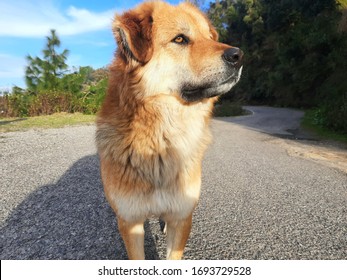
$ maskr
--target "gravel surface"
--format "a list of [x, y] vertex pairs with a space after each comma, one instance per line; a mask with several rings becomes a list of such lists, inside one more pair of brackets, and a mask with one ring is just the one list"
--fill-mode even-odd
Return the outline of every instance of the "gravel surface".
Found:
[[[308, 159], [291, 155], [275, 136], [286, 135], [298, 128], [299, 111], [261, 107], [253, 116], [217, 119], [212, 122], [214, 140], [205, 157], [203, 165], [203, 182], [201, 198], [194, 215], [193, 229], [185, 251], [185, 259], [347, 259], [347, 174], [336, 169]], [[0, 134], [0, 176], [1, 180], [0, 215], [0, 259], [126, 259], [125, 249], [118, 232], [115, 217], [105, 200], [99, 173], [99, 165], [94, 142], [95, 126], [81, 126]], [[152, 219], [145, 224], [146, 234], [145, 241], [147, 259], [165, 259], [165, 238], [161, 232], [158, 220]], [[283, 115], [287, 116], [276, 125], [277, 119]]]

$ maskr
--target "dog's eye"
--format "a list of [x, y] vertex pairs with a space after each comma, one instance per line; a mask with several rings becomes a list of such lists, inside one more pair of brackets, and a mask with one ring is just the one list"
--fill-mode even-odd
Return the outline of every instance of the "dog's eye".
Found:
[[184, 35], [181, 34], [181, 35], [176, 36], [173, 40], [174, 43], [181, 44], [187, 44], [189, 43], [189, 39]]

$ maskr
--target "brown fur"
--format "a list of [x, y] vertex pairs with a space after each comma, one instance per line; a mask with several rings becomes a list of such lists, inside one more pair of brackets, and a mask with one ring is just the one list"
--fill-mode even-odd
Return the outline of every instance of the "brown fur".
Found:
[[[113, 30], [119, 48], [110, 70], [110, 77], [107, 95], [98, 116], [96, 141], [101, 164], [101, 173], [106, 196], [118, 219], [118, 227], [125, 243], [129, 259], [144, 259], [143, 240], [144, 236], [143, 223], [150, 215], [159, 216], [166, 221], [168, 250], [167, 255], [168, 259], [180, 259], [190, 232], [192, 221], [192, 214], [199, 198], [201, 181], [201, 162], [206, 149], [211, 140], [209, 129], [209, 122], [213, 105], [217, 97], [204, 96], [200, 97], [195, 88], [220, 86], [215, 84], [216, 79], [224, 79], [232, 74], [239, 75], [237, 71], [226, 66], [221, 57], [224, 51], [232, 47], [217, 42], [217, 33], [205, 16], [192, 5], [185, 3], [175, 7], [159, 1], [142, 4], [133, 10], [117, 16], [114, 21]], [[188, 34], [190, 39], [189, 44], [182, 45], [174, 43], [173, 39], [180, 34]], [[215, 90], [222, 94], [227, 90], [223, 87]], [[190, 102], [190, 94], [195, 94], [194, 100]], [[182, 96], [186, 86], [187, 97]], [[238, 81], [233, 81], [229, 88]], [[213, 92], [208, 89], [206, 94]]]

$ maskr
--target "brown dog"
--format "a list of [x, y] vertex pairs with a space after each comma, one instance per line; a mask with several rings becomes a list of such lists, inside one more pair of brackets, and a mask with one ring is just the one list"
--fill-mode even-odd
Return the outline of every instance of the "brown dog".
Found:
[[161, 217], [167, 224], [167, 259], [181, 259], [191, 228], [193, 211], [199, 199], [201, 180], [201, 164], [204, 153], [210, 141], [209, 122], [213, 105], [218, 95], [228, 92], [238, 81], [241, 73], [241, 61], [242, 53], [239, 49], [217, 42], [218, 35], [206, 17], [195, 6], [185, 3], [175, 6], [157, 1], [142, 4], [136, 8], [116, 17], [113, 24], [113, 32], [118, 44], [118, 49], [110, 71], [110, 78], [107, 95], [97, 120], [96, 141], [101, 164], [101, 173], [106, 196], [118, 219], [118, 227], [123, 239], [130, 259], [144, 259], [144, 222], [148, 217], [155, 216]]

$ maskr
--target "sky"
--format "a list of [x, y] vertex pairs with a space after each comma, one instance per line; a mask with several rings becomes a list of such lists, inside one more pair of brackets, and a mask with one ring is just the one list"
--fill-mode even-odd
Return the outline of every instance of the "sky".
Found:
[[[41, 53], [51, 29], [55, 29], [61, 41], [60, 51], [67, 48], [70, 52], [66, 63], [71, 67], [88, 66], [95, 68], [103, 67], [111, 62], [116, 46], [111, 29], [111, 23], [115, 13], [120, 13], [142, 2], [138, 0], [127, 0], [123, 1], [115, 0], [6, 0], [0, 0], [0, 91], [9, 90], [14, 86], [25, 87], [24, 71], [27, 64], [25, 57], [29, 55], [42, 57]], [[173, 4], [178, 4], [180, 0], [167, 0]]]

